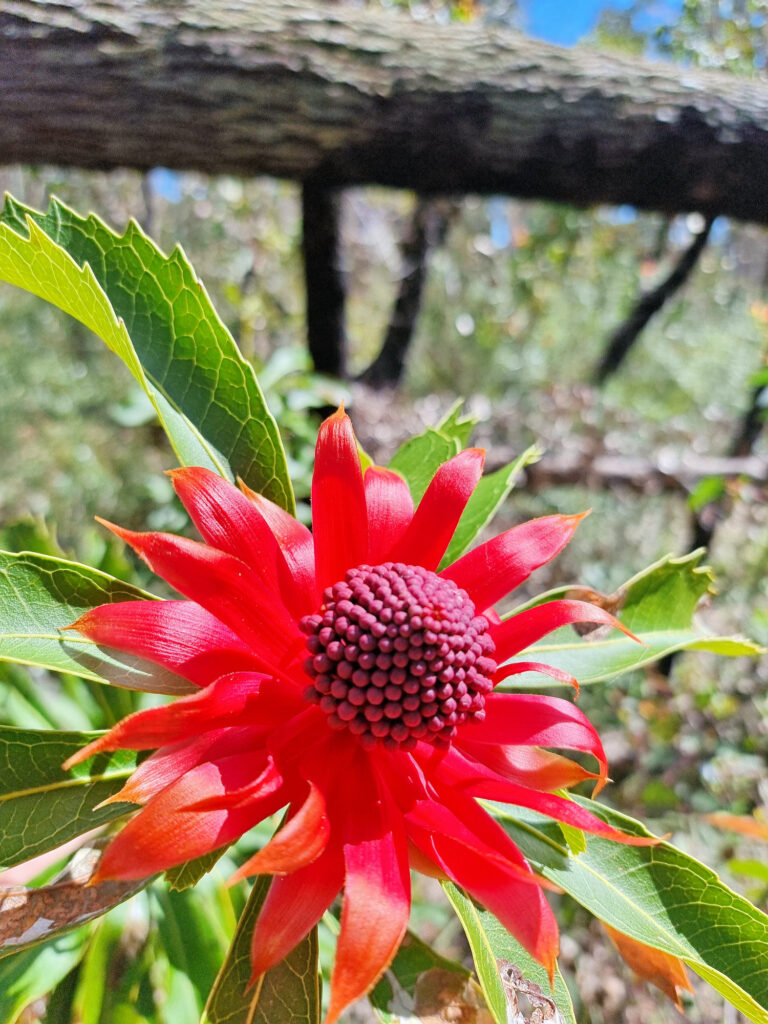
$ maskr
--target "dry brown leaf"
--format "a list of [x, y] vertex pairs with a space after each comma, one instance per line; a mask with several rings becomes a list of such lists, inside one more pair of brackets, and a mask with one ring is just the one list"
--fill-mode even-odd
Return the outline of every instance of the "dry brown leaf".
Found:
[[759, 819], [755, 816], [741, 816], [719, 812], [706, 815], [706, 819], [712, 824], [721, 829], [733, 831], [753, 839], [768, 841], [768, 821]]
[[456, 972], [435, 967], [424, 972], [418, 977], [414, 991], [413, 1016], [422, 1024], [493, 1024], [493, 1018], [485, 1003], [481, 990], [474, 980]]
[[602, 922], [609, 937], [628, 966], [642, 979], [656, 986], [673, 1002], [678, 1009], [682, 1009], [680, 990], [693, 991], [683, 962], [678, 958], [642, 943]]
[[540, 986], [526, 977], [517, 965], [505, 959], [497, 959], [497, 966], [507, 1002], [508, 1020], [513, 1024], [561, 1024], [561, 1017], [553, 999], [543, 993]]
[[87, 884], [93, 875], [101, 855], [100, 845], [91, 845], [78, 851], [62, 873], [49, 884], [38, 888], [15, 886], [0, 889], [0, 950], [25, 947], [44, 940], [59, 932], [68, 930], [103, 914], [147, 885], [150, 879], [126, 882], [108, 881], [91, 886]]
[[[622, 587], [612, 594], [606, 595], [588, 587], [578, 586], [570, 589], [564, 596], [568, 600], [577, 600], [592, 604], [615, 616], [621, 609], [626, 598], [626, 593]], [[613, 628], [609, 626], [586, 622], [573, 624], [573, 628], [581, 637], [600, 631], [599, 635], [601, 637]]]

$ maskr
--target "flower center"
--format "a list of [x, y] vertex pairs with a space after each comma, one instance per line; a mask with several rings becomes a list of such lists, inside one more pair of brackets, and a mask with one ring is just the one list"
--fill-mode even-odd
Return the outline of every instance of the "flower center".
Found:
[[475, 606], [465, 591], [425, 568], [397, 563], [386, 563], [373, 567], [365, 565], [349, 570], [344, 579], [325, 590], [320, 612], [303, 617], [299, 626], [308, 636], [306, 645], [310, 655], [303, 667], [312, 680], [304, 695], [327, 714], [330, 727], [352, 731], [367, 748], [379, 742], [390, 748], [412, 748], [420, 738], [442, 747], [448, 744], [463, 721], [485, 718], [484, 697], [492, 690], [492, 676], [496, 668], [488, 620], [475, 614]]

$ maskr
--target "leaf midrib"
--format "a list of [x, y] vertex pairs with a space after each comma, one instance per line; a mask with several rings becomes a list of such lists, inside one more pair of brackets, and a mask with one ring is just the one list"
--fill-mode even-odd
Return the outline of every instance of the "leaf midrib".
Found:
[[0, 795], [0, 803], [28, 796], [83, 786], [87, 786], [101, 782], [126, 779], [131, 776], [135, 769], [131, 767], [123, 770], [119, 770], [98, 775], [85, 776], [65, 779], [21, 790], [15, 790], [10, 793]]
[[[622, 903], [631, 908], [641, 917], [649, 921], [659, 933], [676, 945], [681, 944], [678, 939], [660, 924], [658, 920], [628, 897], [609, 880], [605, 876], [599, 874], [587, 861], [580, 861], [580, 867], [585, 870], [602, 884], [614, 892]], [[681, 947], [680, 951], [668, 950], [672, 955], [678, 956], [696, 970], [701, 967], [705, 972], [714, 973], [737, 989], [739, 993], [763, 1014], [763, 1019], [768, 1021], [768, 1016], [750, 993], [743, 989], [740, 984], [694, 954], [686, 947]], [[528, 823], [519, 821], [502, 814], [518, 828], [530, 834], [559, 852], [570, 860], [576, 860], [567, 848], [562, 846]], [[548, 869], [544, 866], [539, 869], [544, 876], [557, 883], [558, 879], [552, 869]]]

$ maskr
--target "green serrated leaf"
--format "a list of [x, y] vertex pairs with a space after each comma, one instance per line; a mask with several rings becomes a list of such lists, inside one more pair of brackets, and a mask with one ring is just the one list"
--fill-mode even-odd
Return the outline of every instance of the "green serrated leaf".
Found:
[[559, 970], [555, 974], [554, 992], [550, 987], [546, 970], [514, 939], [493, 915], [476, 904], [462, 889], [450, 882], [443, 882], [443, 888], [461, 923], [469, 942], [479, 979], [487, 1001], [498, 1024], [506, 1024], [508, 1017], [508, 1003], [501, 980], [501, 971], [505, 963], [513, 964], [526, 980], [539, 986], [543, 995], [553, 999], [564, 1024], [577, 1024], [568, 991]]
[[[452, 1001], [465, 1002], [468, 997], [474, 999], [471, 1005], [482, 1007], [482, 999], [471, 981], [471, 973], [463, 965], [441, 956], [409, 930], [387, 971], [369, 995], [369, 1000], [378, 1019], [385, 1024], [398, 1024], [416, 1019], [420, 1020], [429, 1015], [430, 1009], [429, 1002], [435, 995], [450, 996]], [[433, 1005], [430, 1012], [436, 1012]]]
[[409, 486], [414, 502], [418, 503], [438, 468], [445, 462], [459, 453], [461, 449], [458, 440], [443, 434], [437, 430], [430, 428], [422, 434], [407, 441], [400, 447], [391, 460], [388, 467], [403, 476]]
[[449, 565], [467, 550], [479, 533], [490, 521], [513, 487], [521, 471], [526, 467], [540, 458], [541, 451], [533, 445], [506, 467], [482, 477], [470, 498], [460, 520], [447, 551], [440, 564], [440, 569]]
[[0, 278], [27, 290], [56, 305], [91, 329], [123, 360], [152, 403], [182, 464], [207, 466], [232, 479], [237, 476], [290, 511], [296, 508], [279, 433], [252, 371], [217, 314], [181, 248], [165, 256], [133, 221], [119, 236], [95, 216], [81, 217], [54, 198], [45, 214], [7, 198], [0, 219]]
[[226, 846], [205, 855], [183, 863], [167, 870], [164, 876], [169, 885], [171, 890], [181, 892], [194, 886], [211, 870], [226, 851]]
[[260, 978], [252, 987], [248, 987], [251, 972], [250, 949], [253, 928], [272, 880], [269, 876], [258, 876], [237, 927], [232, 944], [211, 991], [200, 1024], [276, 1024], [318, 1024], [320, 1013], [317, 932], [316, 927], [283, 961]]
[[[556, 823], [531, 811], [492, 809], [537, 872], [556, 883], [598, 918], [639, 941], [680, 958], [756, 1024], [768, 1024], [768, 917], [724, 885], [712, 870], [663, 841], [653, 847], [633, 847], [587, 835], [585, 852], [572, 856]], [[621, 830], [636, 835], [650, 835], [640, 823], [584, 798], [573, 799]]]
[[[581, 685], [595, 683], [650, 664], [671, 653], [684, 650], [702, 650], [726, 656], [756, 656], [762, 653], [760, 645], [742, 637], [723, 637], [708, 635], [694, 619], [694, 612], [701, 598], [712, 589], [712, 570], [700, 564], [704, 551], [700, 550], [678, 558], [667, 556], [630, 580], [620, 589], [624, 596], [617, 617], [641, 640], [640, 644], [615, 630], [595, 632], [582, 639], [569, 627], [555, 631], [546, 640], [528, 649], [526, 656], [561, 669], [575, 676]], [[504, 681], [499, 688], [528, 690], [552, 686], [552, 682], [537, 674], [525, 673]], [[547, 598], [561, 596], [566, 587], [546, 594]]]
[[146, 661], [99, 646], [75, 632], [61, 632], [86, 611], [101, 604], [138, 599], [155, 599], [152, 595], [97, 570], [63, 559], [26, 552], [12, 553], [0, 551], [0, 660], [32, 665], [101, 682], [107, 682], [133, 689], [176, 694], [192, 692], [194, 688], [188, 681]]
[[61, 768], [61, 763], [99, 734], [89, 733], [23, 730], [2, 726], [0, 730], [0, 867], [9, 867], [55, 848], [93, 828], [122, 816], [135, 809], [134, 805], [112, 804], [95, 811], [97, 805], [120, 789], [135, 768], [135, 753], [126, 751], [99, 755], [65, 773]]
[[458, 399], [438, 424], [435, 429], [447, 437], [454, 438], [462, 449], [468, 445], [472, 432], [478, 421], [478, 417], [471, 415], [462, 417], [461, 412], [464, 403], [464, 399]]

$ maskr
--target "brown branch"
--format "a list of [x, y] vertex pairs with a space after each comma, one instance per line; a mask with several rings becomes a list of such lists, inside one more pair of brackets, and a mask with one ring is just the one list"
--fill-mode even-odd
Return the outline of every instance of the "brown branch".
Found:
[[686, 281], [695, 267], [708, 239], [713, 221], [710, 216], [701, 231], [697, 233], [668, 276], [654, 289], [642, 295], [627, 318], [612, 334], [605, 351], [595, 371], [595, 382], [601, 384], [618, 369], [650, 319], [676, 294]]
[[456, 205], [445, 202], [418, 196], [407, 236], [402, 245], [403, 270], [394, 307], [382, 347], [376, 358], [360, 376], [360, 380], [374, 388], [398, 385], [404, 371], [406, 356], [415, 331], [426, 282], [430, 249], [443, 244]]
[[[765, 425], [765, 399], [768, 394], [768, 385], [759, 385], [753, 389], [749, 406], [742, 417], [729, 447], [729, 456], [731, 460], [754, 461], [753, 449]], [[719, 524], [727, 516], [732, 504], [732, 495], [725, 489], [717, 499], [691, 512], [691, 539], [689, 549], [694, 550], [699, 547], [709, 547]], [[717, 473], [707, 475], [722, 475]]]
[[585, 48], [565, 50], [504, 30], [475, 24], [425, 25], [395, 12], [300, 0], [264, 0], [251, 4], [197, 0], [71, 0], [6, 0], [0, 13], [0, 161], [103, 168], [156, 166], [245, 175], [265, 174], [340, 187], [371, 182], [435, 194], [500, 193], [579, 204], [622, 203], [669, 212], [694, 210], [768, 223], [768, 84], [761, 80], [598, 53]]
[[302, 189], [302, 212], [303, 224], [302, 247], [306, 294], [306, 314], [308, 345], [315, 369], [319, 372], [339, 377], [344, 377], [346, 366], [345, 294], [340, 245], [340, 211], [341, 197], [339, 193], [315, 182], [306, 182]]

